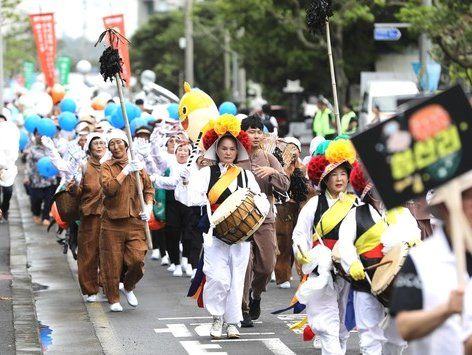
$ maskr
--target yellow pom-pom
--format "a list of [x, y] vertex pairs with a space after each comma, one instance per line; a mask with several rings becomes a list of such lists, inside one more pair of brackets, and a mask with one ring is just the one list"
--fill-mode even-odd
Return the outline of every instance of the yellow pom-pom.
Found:
[[222, 135], [228, 132], [229, 133], [236, 137], [239, 135], [241, 128], [241, 124], [239, 120], [233, 115], [228, 114], [224, 114], [219, 117], [216, 121], [213, 128], [217, 134], [221, 136]]
[[325, 155], [326, 159], [331, 163], [337, 163], [343, 161], [347, 161], [351, 164], [355, 163], [356, 157], [356, 152], [350, 140], [339, 139], [339, 140], [332, 141], [326, 150]]
[[202, 128], [202, 135], [205, 135], [206, 132], [214, 128], [215, 121], [212, 119], [210, 119], [206, 125]]

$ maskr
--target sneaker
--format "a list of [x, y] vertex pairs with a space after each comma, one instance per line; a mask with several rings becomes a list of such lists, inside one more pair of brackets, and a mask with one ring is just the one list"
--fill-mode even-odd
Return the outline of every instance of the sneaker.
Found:
[[238, 329], [236, 325], [234, 324], [228, 324], [226, 329], [227, 333], [227, 338], [230, 339], [236, 339], [240, 338], [240, 334]]
[[176, 267], [175, 265], [175, 270], [173, 272], [173, 276], [176, 277], [181, 277], [183, 276], [182, 267], [181, 265], [177, 265]]
[[[192, 277], [193, 275], [193, 269], [191, 264], [186, 264], [188, 265], [184, 268], [185, 272], [185, 275], [188, 277]], [[183, 265], [182, 266], [183, 268]]]
[[124, 283], [120, 282], [119, 283], [119, 289], [120, 291], [124, 289]]
[[160, 259], [160, 250], [158, 249], [153, 249], [151, 256], [151, 259], [156, 260]]
[[124, 288], [120, 290], [125, 296], [129, 305], [133, 307], [137, 307], [138, 303], [138, 301], [133, 291], [126, 291], [126, 289]]
[[260, 317], [261, 311], [260, 305], [261, 301], [261, 299], [255, 300], [257, 299], [252, 299], [251, 298], [249, 308], [250, 306], [249, 314], [252, 320], [256, 320]]
[[168, 255], [164, 255], [161, 260], [161, 266], [165, 266], [169, 265], [169, 259]]
[[289, 281], [285, 281], [287, 282], [284, 282], [278, 285], [279, 288], [284, 289], [290, 289], [291, 287], [291, 285]]
[[90, 303], [95, 302], [97, 302], [97, 294], [91, 294], [93, 295], [89, 295], [86, 297], [86, 301]]
[[322, 349], [321, 341], [319, 337], [317, 336], [315, 336], [315, 339], [313, 341], [313, 345], [315, 349]]
[[187, 268], [188, 262], [188, 258], [186, 257], [182, 257], [181, 260], [181, 264], [183, 269], [185, 270], [186, 266]]
[[45, 226], [49, 226], [50, 225], [50, 221], [46, 219], [42, 220], [42, 225]]
[[173, 272], [177, 269], [176, 268], [175, 264], [171, 264], [167, 269], [168, 270], [166, 271]]
[[254, 324], [248, 312], [243, 312], [243, 321], [241, 321], [241, 327], [244, 328], [254, 327]]
[[120, 303], [118, 302], [116, 303], [114, 303], [110, 305], [110, 311], [115, 312], [122, 312], [123, 310], [123, 309]]
[[223, 321], [221, 316], [213, 316], [213, 322], [212, 326], [210, 330], [210, 336], [214, 339], [220, 339], [222, 336]]
[[271, 279], [270, 282], [275, 282], [276, 280], [276, 276], [274, 270], [271, 275]]

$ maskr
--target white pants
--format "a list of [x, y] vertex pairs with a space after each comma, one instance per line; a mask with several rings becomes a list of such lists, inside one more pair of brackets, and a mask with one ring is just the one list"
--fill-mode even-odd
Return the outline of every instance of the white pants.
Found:
[[204, 246], [204, 262], [203, 271], [206, 277], [206, 280], [203, 291], [203, 300], [205, 307], [212, 316], [223, 316], [223, 320], [227, 323], [232, 324], [238, 324], [243, 319], [242, 314], [242, 301], [245, 276], [250, 254], [250, 242], [244, 242], [232, 245], [228, 245], [221, 241], [213, 237], [213, 241], [211, 246]]
[[354, 307], [356, 322], [360, 339], [360, 350], [363, 355], [401, 354], [407, 343], [401, 339], [397, 331], [393, 320], [391, 320], [385, 330], [381, 328], [380, 324], [384, 317], [384, 307], [372, 294], [364, 292], [354, 291]]
[[333, 284], [334, 289], [328, 286], [318, 292], [316, 292], [306, 305], [306, 312], [309, 324], [316, 335], [320, 339], [323, 355], [341, 355], [345, 353], [346, 349], [346, 344], [349, 333], [344, 324], [349, 288], [349, 284], [343, 279], [337, 277]]

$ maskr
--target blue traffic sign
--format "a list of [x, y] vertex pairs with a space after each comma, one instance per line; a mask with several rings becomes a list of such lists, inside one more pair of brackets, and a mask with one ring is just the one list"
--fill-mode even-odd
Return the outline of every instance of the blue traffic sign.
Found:
[[397, 28], [393, 27], [389, 28], [384, 28], [380, 27], [382, 28], [375, 28], [374, 31], [374, 40], [379, 41], [396, 41], [400, 39], [401, 37], [401, 31]]

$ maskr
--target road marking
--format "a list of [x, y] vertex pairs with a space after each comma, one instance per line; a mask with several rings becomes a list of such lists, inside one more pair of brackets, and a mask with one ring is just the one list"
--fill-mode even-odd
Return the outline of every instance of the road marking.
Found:
[[260, 339], [227, 339], [215, 340], [211, 340], [212, 343], [229, 342], [243, 342], [260, 341], [272, 352], [277, 355], [295, 355], [295, 353], [288, 347], [278, 338], [264, 338]]
[[158, 318], [158, 320], [178, 320], [195, 319], [212, 319], [212, 317], [210, 316], [193, 316], [189, 317], [174, 317], [162, 318]]
[[158, 328], [154, 329], [155, 333], [172, 333], [173, 336], [178, 338], [183, 337], [192, 337], [192, 334], [187, 328], [184, 324], [166, 324], [167, 328]]
[[180, 341], [180, 343], [185, 350], [186, 350], [188, 354], [196, 355], [205, 354], [209, 353], [219, 355], [227, 355], [227, 352], [210, 352], [206, 350], [215, 349], [221, 349], [221, 346], [217, 344], [202, 344], [198, 341]]
[[[200, 324], [194, 328], [195, 332], [201, 337], [209, 337], [210, 335], [211, 323], [206, 323], [208, 324]], [[258, 336], [265, 335], [275, 335], [275, 333], [273, 332], [252, 332], [248, 333], [244, 332], [241, 332], [241, 336], [249, 336], [260, 335]]]

